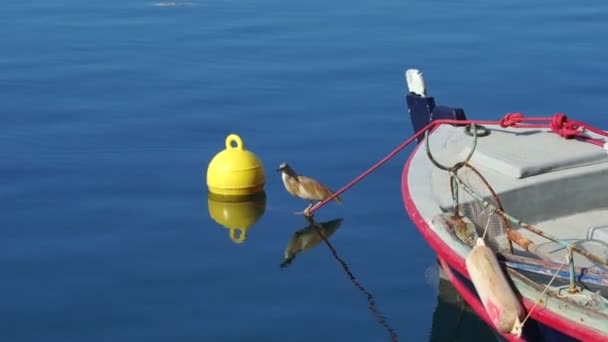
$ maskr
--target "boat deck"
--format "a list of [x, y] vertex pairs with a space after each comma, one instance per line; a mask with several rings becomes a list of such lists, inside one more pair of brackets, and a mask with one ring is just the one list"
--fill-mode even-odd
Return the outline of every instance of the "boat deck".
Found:
[[[531, 129], [506, 129], [489, 127], [491, 133], [487, 136], [478, 138], [478, 142], [470, 162], [485, 178], [499, 197], [505, 212], [558, 238], [572, 243], [603, 258], [608, 258], [608, 154], [605, 149], [585, 142], [565, 139], [547, 130]], [[444, 125], [430, 135], [429, 145], [435, 159], [445, 166], [450, 166], [465, 159], [471, 148], [473, 137], [464, 134], [464, 128]], [[562, 263], [567, 248], [524, 229], [511, 226], [537, 245], [537, 254], [544, 259]], [[453, 205], [448, 173], [433, 166], [431, 176], [434, 195], [443, 211], [452, 211]], [[494, 202], [489, 191], [471, 170], [465, 168], [458, 172], [459, 176], [490, 202]], [[585, 267], [595, 267], [608, 272], [608, 267], [589, 260], [575, 252], [575, 265]], [[475, 200], [460, 190], [460, 204]], [[516, 253], [530, 256], [528, 252], [516, 248]]]
[[[578, 213], [541, 222], [535, 224], [536, 227], [544, 231], [550, 232], [561, 239], [574, 244], [583, 249], [605, 259], [608, 259], [608, 208]], [[531, 240], [538, 246], [537, 253], [547, 259], [559, 263], [563, 261], [567, 252], [565, 247], [555, 242], [546, 239], [524, 229], [518, 229], [522, 234]], [[608, 267], [599, 263], [592, 261], [578, 253], [574, 253], [574, 257], [575, 265], [588, 268], [596, 268], [603, 271], [608, 271]]]

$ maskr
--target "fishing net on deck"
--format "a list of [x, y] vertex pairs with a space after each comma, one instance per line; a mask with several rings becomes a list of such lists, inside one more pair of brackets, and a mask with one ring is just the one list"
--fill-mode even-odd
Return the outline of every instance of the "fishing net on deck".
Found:
[[[477, 130], [473, 128], [474, 143], [467, 157], [462, 161], [450, 166], [442, 165], [433, 157], [429, 147], [428, 130], [425, 135], [427, 154], [432, 163], [440, 169], [448, 172], [450, 176], [450, 185], [454, 208], [454, 218], [459, 219], [464, 217], [474, 225], [476, 236], [484, 238], [485, 244], [495, 252], [512, 254], [512, 244], [509, 238], [511, 231], [509, 223], [504, 217], [496, 213], [496, 209], [502, 210], [502, 205], [498, 197], [486, 179], [469, 162], [474, 153], [477, 141]], [[465, 243], [474, 244], [475, 238], [471, 240], [471, 236], [467, 236]]]
[[503, 217], [499, 215], [490, 207], [486, 205], [480, 200], [473, 197], [468, 192], [464, 190], [461, 183], [465, 184], [488, 203], [497, 208], [502, 208], [500, 201], [490, 186], [480, 173], [470, 165], [466, 164], [457, 171], [459, 182], [452, 181], [452, 193], [457, 196], [456, 206], [458, 215], [465, 217], [474, 224], [477, 235], [484, 238], [485, 244], [495, 252], [504, 253], [512, 253], [512, 245], [507, 234], [510, 229], [508, 221]]
[[[552, 274], [550, 280], [533, 280], [530, 284], [535, 285], [540, 293], [535, 303], [515, 332], [521, 335], [521, 327], [530, 316], [537, 304], [541, 303], [544, 295], [560, 298], [575, 296], [583, 296], [585, 306], [599, 312], [605, 311], [608, 304], [600, 292], [594, 293], [590, 291], [601, 276], [594, 280], [589, 276], [589, 269], [582, 267], [576, 268], [573, 254], [576, 253], [585, 257], [591, 261], [608, 266], [608, 259], [603, 255], [595, 254], [576, 244], [552, 235], [548, 232], [510, 214], [508, 208], [503, 208], [500, 199], [482, 174], [469, 163], [477, 145], [477, 125], [468, 125], [464, 132], [473, 137], [472, 147], [464, 160], [454, 162], [454, 157], [461, 157], [456, 153], [443, 153], [451, 157], [452, 165], [443, 165], [434, 158], [429, 147], [428, 130], [425, 134], [427, 155], [432, 163], [447, 174], [453, 202], [450, 210], [442, 216], [445, 226], [450, 233], [465, 244], [472, 247], [477, 237], [483, 237], [486, 245], [496, 253], [503, 254], [506, 260], [512, 260], [512, 265], [507, 267], [523, 276], [530, 272], [535, 279]], [[517, 230], [523, 229], [567, 248], [565, 258], [560, 262], [539, 254], [537, 245]], [[512, 243], [542, 260], [540, 264], [530, 257], [513, 255]], [[563, 285], [565, 276], [561, 271], [568, 267], [567, 275], [568, 285]], [[443, 186], [445, 178], [435, 184]], [[514, 231], [511, 226], [519, 228]], [[583, 276], [589, 277], [583, 281]]]

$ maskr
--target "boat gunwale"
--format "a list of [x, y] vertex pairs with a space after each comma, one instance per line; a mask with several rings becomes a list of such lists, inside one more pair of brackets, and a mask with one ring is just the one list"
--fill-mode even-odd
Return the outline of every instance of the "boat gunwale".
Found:
[[[416, 155], [422, 143], [416, 146], [408, 158], [403, 168], [401, 179], [401, 185], [402, 195], [406, 212], [421, 234], [440, 259], [445, 261], [448, 265], [463, 275], [466, 279], [470, 280], [470, 276], [466, 269], [465, 258], [453, 249], [447, 242], [442, 239], [434, 229], [429, 226], [419, 211], [410, 193], [409, 178], [411, 164], [413, 159]], [[536, 307], [531, 314], [531, 318], [567, 335], [584, 340], [602, 340], [607, 338], [607, 335], [585, 324], [578, 324], [574, 321], [563, 317], [546, 306], [541, 306]], [[540, 293], [545, 286], [536, 283], [515, 270], [509, 270], [510, 275], [515, 276], [513, 280], [533, 288]], [[522, 294], [521, 298], [527, 312], [534, 306], [535, 302]], [[512, 340], [513, 335], [509, 334], [501, 334], [505, 337]], [[567, 305], [579, 304], [568, 300]], [[483, 312], [477, 312], [478, 315], [483, 317]], [[476, 311], [484, 309], [477, 306]], [[591, 311], [582, 307], [581, 310]]]

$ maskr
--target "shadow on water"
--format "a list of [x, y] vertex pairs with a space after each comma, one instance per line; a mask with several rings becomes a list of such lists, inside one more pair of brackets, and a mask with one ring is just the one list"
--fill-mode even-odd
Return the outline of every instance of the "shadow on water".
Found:
[[308, 226], [295, 232], [292, 237], [285, 250], [285, 256], [284, 260], [280, 265], [281, 268], [285, 268], [292, 263], [298, 253], [311, 249], [323, 241], [349, 278], [353, 284], [367, 299], [369, 308], [376, 318], [378, 322], [388, 333], [391, 341], [398, 341], [398, 336], [394, 329], [389, 325], [384, 316], [379, 310], [376, 305], [374, 297], [357, 279], [349, 268], [345, 261], [339, 256], [337, 251], [328, 239], [332, 235], [338, 230], [343, 220], [344, 219], [340, 218], [320, 223], [315, 221], [312, 217], [307, 217]]

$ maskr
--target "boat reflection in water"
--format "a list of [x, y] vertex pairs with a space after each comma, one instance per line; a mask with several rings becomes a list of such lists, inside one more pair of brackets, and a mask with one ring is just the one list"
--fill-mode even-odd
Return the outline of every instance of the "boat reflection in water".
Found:
[[449, 280], [445, 272], [440, 265], [427, 269], [427, 278], [432, 285], [437, 288], [437, 305], [434, 311], [429, 341], [506, 341], [501, 337], [483, 321], [478, 317], [460, 295]]
[[319, 223], [311, 221], [308, 226], [295, 232], [294, 233], [285, 250], [284, 255], [284, 261], [279, 265], [282, 268], [289, 266], [295, 258], [297, 254], [308, 250], [316, 246], [323, 241], [323, 237], [328, 238], [338, 230], [343, 220], [342, 217], [328, 221]]

